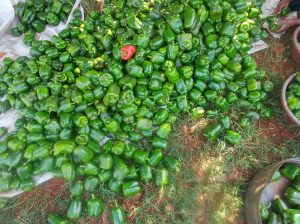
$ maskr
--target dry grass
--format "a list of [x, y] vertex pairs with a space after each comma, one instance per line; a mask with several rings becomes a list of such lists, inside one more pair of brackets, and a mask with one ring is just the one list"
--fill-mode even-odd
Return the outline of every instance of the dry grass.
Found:
[[92, 11], [96, 11], [101, 12], [103, 8], [105, 3], [104, 4], [104, 0], [83, 0], [81, 3], [84, 9], [87, 14]]

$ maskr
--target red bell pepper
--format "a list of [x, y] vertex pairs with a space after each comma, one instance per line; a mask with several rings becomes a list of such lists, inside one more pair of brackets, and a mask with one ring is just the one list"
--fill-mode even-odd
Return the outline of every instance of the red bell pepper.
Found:
[[135, 47], [132, 45], [127, 45], [123, 47], [122, 47], [120, 51], [121, 58], [124, 60], [130, 60], [128, 59], [132, 58], [136, 51], [136, 47]]

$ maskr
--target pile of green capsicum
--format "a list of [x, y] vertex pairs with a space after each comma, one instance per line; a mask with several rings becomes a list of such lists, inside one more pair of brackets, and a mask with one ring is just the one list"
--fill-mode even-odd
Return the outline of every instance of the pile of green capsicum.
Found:
[[291, 181], [291, 184], [284, 190], [282, 199], [278, 196], [268, 205], [260, 205], [260, 209], [261, 219], [263, 223], [270, 224], [296, 224], [300, 223], [300, 212], [299, 208], [300, 204], [300, 167], [298, 164], [290, 163], [285, 163], [275, 174], [275, 180], [272, 181], [276, 181], [283, 177], [284, 177]]
[[300, 71], [295, 77], [293, 82], [288, 86], [286, 94], [287, 104], [289, 108], [294, 114], [296, 118], [300, 120]]
[[281, 18], [285, 17], [291, 12], [290, 8], [286, 7], [284, 7], [284, 9], [283, 7], [278, 15], [272, 15], [267, 17], [266, 20], [267, 21], [269, 25], [269, 29], [272, 31], [276, 31], [280, 29], [281, 27], [281, 25], [279, 21]]
[[[44, 31], [47, 24], [54, 26], [57, 26], [61, 21], [66, 22], [69, 15], [76, 0], [63, 0], [65, 1], [57, 0], [28, 0], [25, 2], [18, 2], [15, 7], [15, 14], [18, 18], [18, 22], [15, 27], [11, 28], [10, 32], [13, 36], [18, 37], [24, 34], [24, 44], [31, 46], [31, 43], [35, 38], [36, 33], [40, 33]], [[81, 12], [76, 10], [74, 16], [81, 18]]]
[[[0, 69], [0, 93], [8, 96], [0, 105], [0, 111], [5, 112], [11, 108], [18, 109], [20, 117], [15, 123], [16, 131], [6, 134], [0, 144], [0, 166], [1, 170], [0, 191], [15, 189], [30, 190], [34, 188], [33, 175], [51, 172], [72, 182], [71, 193], [73, 199], [67, 217], [71, 219], [79, 219], [83, 213], [82, 190], [92, 193], [101, 185], [126, 197], [133, 196], [141, 192], [141, 182], [147, 183], [153, 180], [158, 187], [168, 184], [168, 170], [175, 170], [179, 166], [177, 160], [167, 154], [168, 138], [178, 114], [187, 113], [196, 119], [207, 118], [214, 123], [205, 129], [204, 134], [209, 140], [223, 139], [230, 144], [240, 143], [241, 135], [235, 130], [238, 126], [247, 128], [252, 120], [272, 117], [272, 110], [266, 106], [267, 93], [272, 91], [272, 83], [264, 80], [266, 72], [257, 68], [254, 59], [246, 53], [252, 47], [252, 43], [266, 36], [266, 32], [261, 29], [260, 9], [261, 2], [244, 0], [211, 1], [203, 0], [184, 0], [176, 1], [168, 0], [152, 1], [130, 0], [107, 1], [102, 13], [91, 12], [82, 23], [78, 17], [71, 21], [69, 27], [49, 40], [31, 40], [30, 58], [23, 56], [14, 60], [8, 57], [3, 60], [3, 65]], [[92, 196], [86, 203], [88, 216], [97, 216], [101, 214], [104, 206], [101, 200]], [[120, 208], [115, 208], [111, 211], [113, 223], [124, 223], [124, 211]], [[231, 108], [240, 107], [239, 122], [231, 119]], [[140, 141], [150, 141], [150, 148], [143, 147]], [[62, 219], [52, 213], [50, 220]], [[53, 221], [48, 223], [62, 223]]]

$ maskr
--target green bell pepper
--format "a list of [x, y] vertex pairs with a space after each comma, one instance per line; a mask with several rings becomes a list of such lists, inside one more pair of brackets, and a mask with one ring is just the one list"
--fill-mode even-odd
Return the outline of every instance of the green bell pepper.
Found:
[[208, 48], [213, 49], [219, 48], [218, 47], [218, 36], [215, 34], [210, 34], [206, 36], [205, 39], [205, 44]]
[[161, 149], [154, 149], [153, 151], [152, 149], [150, 156], [149, 155], [149, 160], [148, 162], [150, 166], [154, 167], [158, 165], [163, 158], [163, 152], [162, 154]]
[[159, 169], [161, 170], [157, 170], [155, 174], [155, 182], [156, 186], [161, 187], [167, 184], [168, 184], [168, 171], [165, 169]]
[[221, 33], [221, 35], [232, 37], [233, 37], [236, 31], [236, 25], [234, 23], [228, 22], [224, 22], [226, 23], [223, 23], [220, 33]]
[[278, 198], [274, 200], [273, 199], [272, 205], [275, 212], [279, 214], [283, 215], [285, 210], [289, 208], [288, 207], [287, 205], [282, 199]]
[[99, 160], [100, 168], [105, 170], [109, 170], [112, 169], [113, 165], [113, 157], [109, 154], [103, 154], [99, 156]]
[[57, 0], [53, 0], [52, 4], [51, 11], [57, 14], [59, 14], [63, 6], [63, 3], [61, 1]]
[[61, 168], [62, 173], [64, 178], [68, 181], [70, 181], [74, 180], [75, 176], [75, 168], [73, 164], [69, 163], [66, 163], [62, 165]]
[[124, 151], [126, 146], [124, 142], [120, 141], [116, 141], [113, 145], [111, 149], [111, 152], [116, 155], [120, 155], [123, 154]]
[[171, 131], [171, 124], [169, 123], [164, 123], [160, 125], [156, 133], [160, 138], [167, 139]]
[[169, 44], [170, 43], [174, 42], [176, 38], [176, 37], [173, 31], [171, 30], [173, 29], [168, 28], [164, 30], [163, 35], [164, 41]]
[[78, 180], [72, 184], [70, 188], [70, 192], [72, 196], [78, 197], [82, 195], [84, 187], [83, 182], [80, 180]]
[[299, 223], [300, 219], [300, 211], [296, 209], [286, 209], [283, 215], [284, 221], [286, 223]]
[[174, 15], [170, 15], [167, 19], [167, 22], [173, 31], [173, 32], [177, 34], [179, 33], [183, 30], [184, 26], [183, 22], [179, 14], [172, 14]]
[[177, 36], [178, 45], [180, 49], [180, 50], [184, 51], [188, 51], [192, 49], [193, 47], [192, 43], [192, 39], [193, 37], [191, 33], [184, 33], [186, 34], [181, 34]]
[[272, 91], [274, 88], [274, 84], [270, 81], [265, 81], [263, 84], [263, 89], [267, 92], [272, 92]]
[[281, 175], [291, 180], [294, 180], [300, 173], [300, 168], [297, 164], [291, 163], [285, 163], [284, 165], [280, 167], [279, 172], [280, 170]]
[[42, 21], [38, 20], [34, 20], [31, 25], [32, 25], [35, 31], [40, 33], [44, 31], [46, 27], [46, 26]]
[[123, 194], [126, 197], [130, 197], [135, 195], [139, 193], [140, 193], [141, 189], [141, 187], [140, 187], [138, 182], [136, 181], [129, 181], [131, 182], [126, 182], [124, 183], [122, 188]]
[[49, 12], [46, 17], [46, 21], [49, 22], [47, 23], [53, 26], [58, 26], [59, 22], [60, 24], [60, 20], [59, 18], [55, 13], [51, 12]]
[[93, 194], [92, 197], [87, 200], [87, 213], [89, 217], [97, 217], [101, 216], [104, 210], [104, 204], [101, 199], [93, 197], [95, 196]]
[[31, 191], [35, 187], [35, 183], [33, 179], [29, 178], [30, 179], [22, 180], [20, 183], [19, 188], [24, 191], [27, 192]]
[[273, 224], [282, 223], [281, 218], [280, 216], [273, 212], [271, 212], [269, 216], [268, 223], [269, 224]]
[[94, 155], [93, 151], [87, 148], [86, 146], [81, 145], [75, 148], [73, 153], [74, 157], [81, 161], [81, 162], [86, 163], [90, 161], [91, 161], [94, 156]]
[[95, 177], [90, 176], [86, 178], [84, 185], [84, 189], [89, 192], [92, 192], [96, 190], [98, 186], [99, 182], [99, 179]]
[[292, 185], [295, 189], [299, 191], [300, 189], [300, 176], [298, 175], [293, 182]]
[[153, 137], [152, 141], [152, 145], [154, 148], [158, 148], [163, 149], [167, 147], [167, 140], [165, 139], [163, 139], [157, 136]]
[[121, 190], [122, 186], [122, 182], [117, 180], [113, 178], [110, 178], [108, 185], [109, 189], [115, 192], [119, 193]]
[[267, 206], [260, 204], [259, 206], [260, 216], [262, 221], [268, 221], [269, 217], [269, 210], [268, 210], [270, 206], [271, 205]]
[[34, 20], [36, 16], [36, 13], [28, 8], [25, 8], [22, 14], [22, 17], [20, 18], [23, 23], [27, 24], [31, 24]]
[[28, 164], [24, 164], [23, 166], [18, 167], [16, 171], [17, 171], [18, 176], [20, 180], [25, 180], [30, 178], [32, 174], [32, 170], [33, 168], [31, 164], [29, 162]]
[[133, 155], [136, 150], [136, 147], [135, 146], [131, 144], [127, 144], [124, 151], [124, 157], [127, 159], [132, 159]]
[[102, 181], [103, 183], [106, 182], [112, 178], [113, 174], [111, 170], [103, 170], [105, 171], [101, 171], [98, 176], [101, 183]]
[[52, 213], [53, 214], [49, 214], [47, 217], [47, 223], [50, 224], [70, 224], [70, 222], [61, 217], [57, 215]]
[[138, 118], [137, 123], [136, 125], [137, 129], [144, 130], [150, 130], [152, 127], [152, 121], [150, 119], [144, 118]]
[[138, 150], [134, 152], [133, 155], [133, 161], [139, 164], [144, 165], [148, 162], [149, 158], [148, 155], [149, 157], [149, 153], [146, 151], [142, 150]]
[[226, 133], [225, 137], [224, 135], [224, 140], [229, 143], [233, 145], [238, 144], [241, 140], [241, 136], [240, 134], [236, 132], [231, 130], [227, 130]]
[[210, 140], [215, 141], [221, 134], [223, 130], [222, 125], [220, 124], [213, 124], [205, 128], [204, 132], [204, 136]]
[[7, 142], [7, 146], [9, 150], [10, 149], [12, 151], [21, 151], [25, 149], [26, 145], [26, 143], [25, 142], [20, 140], [17, 138], [13, 138]]
[[125, 224], [126, 222], [126, 217], [124, 209], [121, 207], [116, 207], [111, 209], [111, 220], [112, 224]]
[[83, 207], [82, 202], [80, 198], [75, 198], [71, 203], [67, 213], [67, 217], [70, 219], [77, 219], [81, 218], [82, 212]]
[[184, 8], [183, 15], [183, 20], [184, 28], [187, 29], [191, 29], [196, 21], [196, 10], [194, 8], [187, 6]]
[[124, 161], [116, 156], [114, 156], [113, 159], [113, 177], [118, 181], [122, 181], [127, 175], [129, 171], [127, 166]]
[[293, 188], [291, 187], [289, 187], [285, 190], [284, 195], [288, 203], [293, 206], [299, 206], [300, 204], [300, 192], [299, 192]]

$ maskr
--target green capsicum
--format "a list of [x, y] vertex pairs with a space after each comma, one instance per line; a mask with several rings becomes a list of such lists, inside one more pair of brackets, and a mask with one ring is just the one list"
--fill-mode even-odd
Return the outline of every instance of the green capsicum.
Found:
[[81, 218], [82, 212], [82, 206], [83, 208], [82, 202], [80, 198], [76, 198], [74, 199], [73, 199], [70, 205], [67, 213], [67, 217], [70, 219], [77, 219]]
[[116, 208], [112, 208], [110, 212], [111, 220], [112, 224], [125, 224], [126, 222], [126, 217], [125, 212], [123, 208], [124, 207], [114, 207]]
[[75, 180], [74, 179], [76, 174], [75, 173], [75, 168], [73, 164], [69, 163], [66, 163], [62, 165], [61, 168], [62, 173], [64, 178], [69, 181]]
[[295, 206], [299, 206], [300, 204], [300, 192], [299, 192], [293, 188], [291, 187], [289, 187], [285, 190], [284, 195], [286, 199], [289, 204]]
[[89, 217], [100, 217], [104, 210], [104, 204], [101, 199], [97, 198], [96, 198], [93, 194], [92, 197], [87, 200], [87, 213]]
[[288, 163], [284, 164], [281, 168], [280, 166], [279, 172], [280, 170], [281, 175], [291, 180], [294, 180], [300, 173], [300, 168], [297, 164], [291, 163]]
[[78, 180], [72, 184], [70, 188], [70, 191], [71, 195], [77, 197], [77, 196], [81, 196], [83, 192], [84, 186], [83, 182], [80, 180]]
[[96, 177], [90, 176], [86, 178], [84, 185], [84, 190], [89, 191], [87, 192], [92, 192], [96, 190], [98, 186], [99, 182], [99, 179]]
[[241, 140], [241, 136], [240, 134], [236, 132], [231, 130], [227, 130], [226, 133], [225, 137], [224, 135], [224, 140], [229, 143], [233, 145], [238, 144]]
[[215, 140], [220, 136], [223, 130], [223, 129], [221, 124], [213, 124], [209, 126], [204, 130], [204, 136], [210, 140], [214, 141]]
[[50, 214], [47, 217], [47, 223], [50, 224], [70, 224], [70, 222], [61, 217], [56, 214], [52, 214], [54, 213]]
[[136, 181], [129, 181], [131, 182], [126, 182], [124, 183], [122, 188], [123, 194], [126, 197], [130, 197], [135, 195], [139, 193], [140, 193], [141, 189], [141, 187], [140, 187], [138, 182]]

